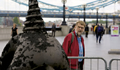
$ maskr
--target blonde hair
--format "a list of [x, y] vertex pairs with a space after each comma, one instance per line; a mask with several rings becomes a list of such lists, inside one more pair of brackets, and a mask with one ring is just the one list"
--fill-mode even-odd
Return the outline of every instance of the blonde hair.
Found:
[[12, 24], [16, 26], [16, 24], [14, 23]]
[[76, 25], [80, 24], [84, 26], [85, 28], [86, 25], [84, 21], [77, 21]]

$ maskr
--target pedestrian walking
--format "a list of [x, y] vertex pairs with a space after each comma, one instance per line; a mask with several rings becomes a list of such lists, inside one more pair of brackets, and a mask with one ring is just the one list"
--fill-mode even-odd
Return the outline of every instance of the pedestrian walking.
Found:
[[119, 35], [120, 33], [120, 24], [119, 26]]
[[98, 27], [97, 25], [95, 32], [96, 32], [96, 42], [98, 42], [98, 37], [99, 39], [99, 43], [101, 43], [101, 38], [103, 30], [103, 29], [98, 23]]
[[87, 24], [85, 28], [85, 33], [86, 31], [85, 37], [88, 38], [89, 29], [88, 24]]
[[53, 23], [52, 28], [52, 36], [55, 37], [56, 26], [55, 23]]
[[103, 36], [105, 32], [105, 30], [104, 28], [101, 23], [102, 30], [103, 29], [101, 37], [101, 40]]
[[[68, 34], [64, 39], [63, 46], [62, 46], [67, 56], [78, 56], [82, 57], [85, 56], [85, 51], [84, 40], [82, 36], [81, 35], [84, 31], [86, 23], [85, 25], [85, 22], [81, 21], [78, 21], [75, 26], [75, 30], [71, 33]], [[69, 62], [71, 70], [75, 70], [78, 69], [79, 70], [83, 70], [84, 59], [69, 59]]]
[[94, 32], [96, 36], [96, 29], [98, 25], [98, 22], [94, 27]]
[[17, 29], [19, 28], [17, 28], [15, 23], [14, 22], [11, 32], [11, 36], [13, 37], [18, 34], [18, 30]]
[[109, 27], [109, 34], [111, 34], [111, 24]]
[[92, 25], [91, 31], [93, 31], [93, 35], [95, 35], [95, 33], [94, 29], [95, 25]]

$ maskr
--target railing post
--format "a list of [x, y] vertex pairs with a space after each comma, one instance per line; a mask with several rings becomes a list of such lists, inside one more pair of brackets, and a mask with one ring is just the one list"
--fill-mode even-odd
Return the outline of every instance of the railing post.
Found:
[[107, 67], [107, 70], [109, 70], [109, 67]]

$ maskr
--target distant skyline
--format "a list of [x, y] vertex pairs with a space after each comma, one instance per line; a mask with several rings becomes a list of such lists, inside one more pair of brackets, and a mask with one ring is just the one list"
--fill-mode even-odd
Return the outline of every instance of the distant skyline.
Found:
[[[16, 3], [11, 0], [1, 0], [0, 3], [0, 10], [6, 10], [19, 11], [28, 11], [28, 7], [26, 6], [20, 5]], [[112, 4], [104, 8], [100, 8], [99, 11], [100, 12], [108, 13], [112, 13], [116, 11], [120, 10], [120, 4], [118, 4], [118, 1], [116, 4]], [[67, 6], [73, 6], [80, 5], [94, 1], [96, 0], [67, 0], [66, 5]], [[61, 0], [56, 0], [58, 1], [54, 0], [39, 0], [41, 1], [55, 5], [62, 6], [63, 5]], [[59, 20], [64, 20], [61, 18], [43, 18], [45, 22], [46, 21], [53, 21], [58, 19]], [[96, 12], [96, 10], [91, 11], [93, 10], [88, 10], [91, 12]], [[27, 19], [24, 18], [20, 18], [24, 21]], [[20, 0], [22, 1], [24, 0]], [[87, 20], [89, 20], [88, 18]]]

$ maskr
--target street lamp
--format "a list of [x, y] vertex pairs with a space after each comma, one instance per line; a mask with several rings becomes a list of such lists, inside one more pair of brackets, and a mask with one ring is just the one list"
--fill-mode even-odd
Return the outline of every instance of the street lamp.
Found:
[[67, 25], [65, 19], [65, 3], [68, 1], [66, 0], [62, 0], [63, 6], [63, 20], [62, 25]]
[[84, 22], [86, 23], [85, 19], [86, 17], [85, 10], [86, 4], [83, 4], [84, 14]]
[[113, 17], [113, 25], [115, 25], [115, 18], [116, 14], [114, 12]]
[[98, 13], [99, 7], [96, 7], [96, 12], [97, 10], [96, 14], [97, 12], [96, 19], [97, 17], [96, 24], [97, 26], [98, 22]]
[[106, 12], [106, 28], [108, 28], [108, 23], [107, 18], [108, 20], [108, 14]]

